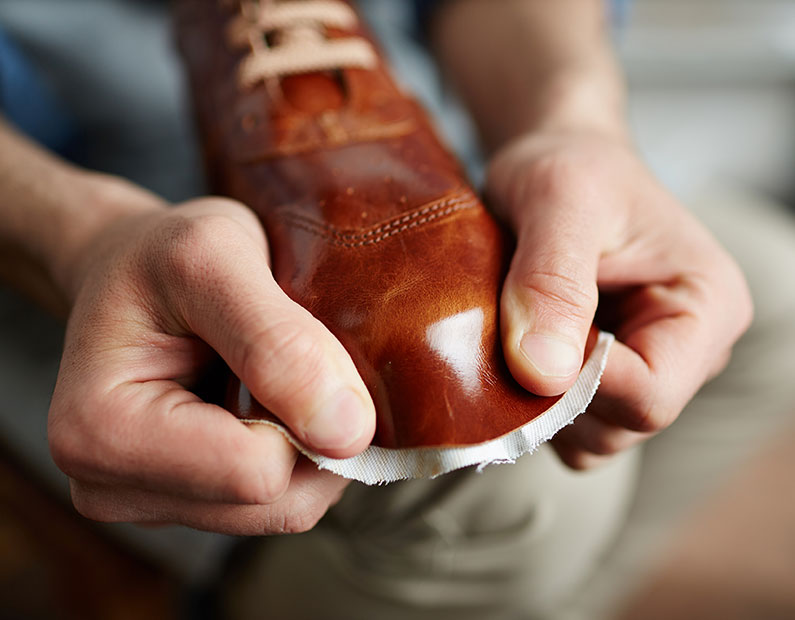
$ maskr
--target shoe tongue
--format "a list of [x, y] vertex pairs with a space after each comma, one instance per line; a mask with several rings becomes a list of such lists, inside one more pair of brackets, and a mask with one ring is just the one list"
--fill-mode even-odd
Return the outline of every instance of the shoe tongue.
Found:
[[340, 109], [345, 101], [345, 94], [339, 79], [334, 73], [328, 72], [288, 76], [281, 79], [281, 87], [285, 98], [291, 106], [304, 113], [312, 115], [319, 114], [330, 109]]

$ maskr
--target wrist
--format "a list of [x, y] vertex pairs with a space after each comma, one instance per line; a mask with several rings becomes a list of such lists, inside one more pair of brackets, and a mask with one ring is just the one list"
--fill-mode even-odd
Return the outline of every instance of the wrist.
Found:
[[[492, 157], [487, 170], [486, 191], [489, 201], [498, 211], [514, 208], [530, 202], [568, 201], [574, 193], [586, 188], [594, 196], [609, 196], [648, 176], [626, 129], [585, 122], [556, 122], [539, 125], [505, 143]], [[606, 205], [611, 201], [606, 199], [600, 202]]]
[[535, 133], [547, 133], [568, 134], [582, 132], [590, 134], [600, 134], [619, 141], [628, 141], [630, 133], [626, 119], [624, 91], [621, 83], [606, 84], [603, 72], [597, 79], [588, 71], [569, 70], [560, 72], [546, 80], [539, 86], [532, 105], [526, 106], [526, 113], [517, 115], [517, 125], [511, 133], [511, 137]]
[[42, 261], [52, 280], [70, 306], [80, 288], [93, 248], [100, 242], [107, 231], [123, 220], [165, 208], [166, 203], [153, 194], [121, 178], [87, 171], [77, 171], [69, 183], [69, 193], [56, 217], [59, 222], [61, 231], [56, 242], [42, 252]]
[[68, 310], [76, 292], [76, 270], [86, 247], [111, 223], [128, 214], [164, 207], [164, 203], [152, 194], [119, 178], [79, 169], [42, 149], [17, 132], [0, 118], [0, 202], [3, 206], [3, 216], [0, 220], [0, 257], [3, 263], [0, 279], [61, 313]]

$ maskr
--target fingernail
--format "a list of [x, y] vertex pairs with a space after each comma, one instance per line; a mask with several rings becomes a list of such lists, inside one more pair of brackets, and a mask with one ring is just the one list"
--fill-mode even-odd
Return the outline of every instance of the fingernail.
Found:
[[525, 357], [543, 377], [567, 377], [579, 371], [582, 361], [582, 355], [579, 349], [569, 343], [550, 336], [530, 333], [526, 333], [523, 337], [520, 344], [520, 350]]
[[310, 419], [305, 429], [306, 440], [314, 447], [332, 449], [344, 449], [355, 443], [361, 436], [365, 429], [366, 413], [361, 399], [357, 393], [350, 389], [344, 388], [335, 394], [315, 416]]

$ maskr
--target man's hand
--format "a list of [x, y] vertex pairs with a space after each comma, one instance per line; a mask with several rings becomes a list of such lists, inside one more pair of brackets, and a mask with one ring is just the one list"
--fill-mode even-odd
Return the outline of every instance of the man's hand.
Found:
[[584, 342], [598, 306], [597, 323], [617, 335], [598, 394], [587, 412], [553, 438], [553, 444], [565, 463], [577, 469], [587, 468], [649, 437], [672, 423], [701, 385], [724, 367], [733, 344], [751, 322], [752, 305], [745, 281], [736, 264], [709, 234], [678, 202], [658, 185], [624, 139], [594, 130], [534, 132], [503, 147], [493, 158], [487, 185], [492, 206], [508, 219], [517, 233], [518, 245], [501, 299], [502, 336], [507, 361], [515, 378], [530, 391], [544, 395], [560, 394], [574, 383], [582, 361]]
[[588, 412], [552, 440], [566, 464], [584, 469], [670, 425], [700, 386], [726, 362], [732, 345], [750, 322], [752, 307], [744, 279], [731, 258], [693, 217], [657, 184], [630, 147], [625, 117], [625, 87], [607, 35], [609, 20], [604, 0], [505, 0], [460, 0], [442, 4], [431, 31], [433, 43], [449, 74], [472, 111], [486, 147], [494, 153], [487, 182], [492, 206], [513, 224], [519, 243], [503, 293], [501, 309], [504, 351], [512, 373], [528, 390], [545, 395], [559, 394], [572, 385], [580, 366], [587, 331], [596, 314], [598, 325], [615, 332], [619, 340], [612, 349], [600, 389]]
[[348, 354], [324, 327], [280, 290], [269, 272], [265, 236], [254, 214], [243, 206], [225, 199], [202, 199], [172, 209], [152, 208], [116, 219], [85, 243], [63, 288], [75, 299], [67, 329], [65, 350], [50, 412], [49, 438], [54, 461], [70, 476], [73, 503], [84, 516], [103, 521], [174, 522], [212, 531], [252, 535], [303, 531], [312, 527], [342, 492], [347, 482], [304, 461], [278, 431], [262, 426], [246, 426], [220, 407], [202, 402], [190, 389], [211, 357], [218, 353], [261, 403], [277, 415], [305, 444], [330, 457], [351, 457], [367, 447], [374, 433], [375, 417], [372, 401]]

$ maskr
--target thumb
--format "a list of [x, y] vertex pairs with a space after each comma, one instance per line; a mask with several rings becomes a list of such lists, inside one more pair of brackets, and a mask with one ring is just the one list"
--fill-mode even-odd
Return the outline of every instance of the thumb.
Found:
[[272, 277], [262, 242], [255, 242], [248, 232], [250, 214], [228, 205], [211, 215], [191, 218], [179, 244], [170, 244], [173, 254], [166, 263], [176, 275], [176, 281], [162, 287], [177, 299], [176, 306], [188, 328], [217, 351], [260, 403], [288, 425], [301, 441], [315, 450], [333, 458], [345, 458], [357, 454], [369, 444], [375, 429], [375, 411], [371, 398], [348, 353], [325, 327], [284, 293]]
[[542, 396], [552, 396], [562, 393], [574, 383], [582, 365], [585, 345], [598, 302], [597, 273], [599, 258], [598, 235], [582, 223], [560, 214], [565, 213], [545, 206], [543, 213], [527, 216], [519, 230], [517, 248], [503, 289], [501, 301], [501, 327], [504, 353], [511, 372], [518, 382], [529, 391]]

